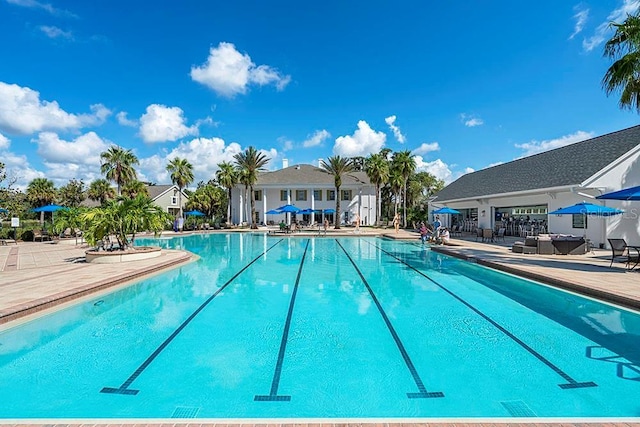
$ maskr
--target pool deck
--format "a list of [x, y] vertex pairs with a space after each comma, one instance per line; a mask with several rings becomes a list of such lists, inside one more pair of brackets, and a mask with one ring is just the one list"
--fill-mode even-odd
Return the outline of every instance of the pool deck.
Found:
[[[56, 242], [19, 242], [0, 246], [0, 327], [7, 327], [58, 305], [111, 289], [116, 286], [124, 286], [132, 281], [187, 263], [196, 258], [189, 251], [163, 250], [160, 257], [117, 264], [89, 264], [84, 261], [84, 253], [88, 248], [86, 244], [76, 244], [75, 238]], [[504, 242], [489, 243], [475, 242], [475, 234], [452, 239], [452, 245], [431, 247], [433, 250], [534, 279], [640, 310], [640, 270], [628, 271], [623, 263], [615, 263], [610, 268], [611, 251], [597, 250], [585, 255], [531, 255], [511, 253], [510, 246], [517, 239], [507, 237]], [[370, 427], [495, 426], [513, 425], [534, 426], [640, 426], [640, 417], [631, 419], [533, 420], [504, 419], [452, 420], [421, 419], [417, 420], [361, 420], [289, 420], [192, 420], [123, 420], [0, 420], [0, 425], [54, 425], [58, 426], [97, 425], [198, 426], [202, 425], [229, 426], [301, 427], [312, 426], [341, 427]], [[330, 229], [325, 237], [349, 236], [358, 237], [379, 235], [393, 239], [420, 241], [416, 232], [373, 229], [364, 227], [358, 232], [350, 228], [339, 230]], [[317, 229], [288, 235], [292, 237], [317, 236]]]

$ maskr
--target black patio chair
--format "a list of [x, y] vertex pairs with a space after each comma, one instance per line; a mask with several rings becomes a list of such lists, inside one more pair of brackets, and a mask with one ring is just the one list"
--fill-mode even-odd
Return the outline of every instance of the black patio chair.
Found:
[[611, 268], [613, 263], [616, 258], [624, 258], [626, 264], [628, 265], [632, 262], [638, 263], [639, 259], [638, 255], [631, 255], [629, 248], [625, 240], [626, 239], [619, 238], [621, 239], [609, 238], [608, 241], [611, 247], [612, 252], [612, 256], [610, 266]]

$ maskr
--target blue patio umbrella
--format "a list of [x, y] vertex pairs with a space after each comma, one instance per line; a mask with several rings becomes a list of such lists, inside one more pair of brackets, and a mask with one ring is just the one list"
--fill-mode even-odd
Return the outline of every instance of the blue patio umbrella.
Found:
[[316, 210], [308, 208], [308, 209], [301, 210], [296, 213], [300, 214], [312, 214], [317, 211]]
[[443, 207], [433, 211], [432, 213], [435, 214], [460, 214], [460, 212], [456, 210], [445, 206], [446, 207]]
[[583, 202], [564, 208], [558, 209], [548, 213], [553, 215], [574, 214], [578, 214], [598, 216], [606, 217], [621, 214], [624, 212], [621, 210], [605, 206], [597, 205], [589, 203]]
[[60, 210], [68, 210], [68, 208], [66, 207], [54, 204], [49, 204], [51, 205], [47, 205], [41, 206], [37, 208], [32, 209], [33, 212], [54, 212]]
[[1, 208], [0, 209], [0, 213], [8, 213], [9, 211], [7, 209]]
[[301, 210], [294, 205], [288, 204], [275, 209], [281, 213], [297, 213]]
[[603, 194], [595, 198], [599, 199], [622, 200], [633, 201], [640, 200], [640, 186], [636, 186], [617, 191]]
[[197, 210], [194, 210], [185, 212], [183, 213], [187, 216], [205, 216], [205, 214]]
[[272, 209], [268, 211], [267, 210], [266, 214], [278, 214], [282, 213], [282, 212], [276, 209]]
[[326, 214], [334, 213], [336, 212], [335, 209], [325, 209], [322, 211]]

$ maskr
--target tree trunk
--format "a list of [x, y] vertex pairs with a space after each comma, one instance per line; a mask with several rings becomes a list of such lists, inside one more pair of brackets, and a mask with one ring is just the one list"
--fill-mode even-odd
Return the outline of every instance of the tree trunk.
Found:
[[403, 187], [403, 220], [404, 228], [408, 227], [407, 226], [407, 219], [406, 200], [406, 186], [407, 184], [405, 180]]
[[231, 216], [232, 196], [232, 188], [228, 188], [228, 198], [227, 217], [227, 224], [231, 224]]
[[380, 224], [381, 212], [381, 190], [380, 185], [376, 185], [377, 208], [376, 213], [376, 225], [378, 226], [382, 225]]
[[250, 199], [251, 215], [250, 228], [253, 229], [257, 229], [257, 226], [255, 222], [255, 201], [253, 195], [253, 186], [250, 186]]
[[341, 217], [340, 208], [340, 187], [336, 187], [336, 208], [335, 229], [340, 229], [340, 215]]

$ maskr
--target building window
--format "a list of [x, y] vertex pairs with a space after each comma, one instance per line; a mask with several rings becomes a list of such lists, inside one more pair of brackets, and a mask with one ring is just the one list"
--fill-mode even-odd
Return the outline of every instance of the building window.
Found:
[[352, 198], [352, 190], [342, 190], [342, 196], [341, 200], [344, 201], [350, 201]]
[[280, 200], [283, 201], [287, 201], [288, 199], [288, 191], [286, 190], [281, 190], [280, 193]]
[[172, 196], [171, 199], [171, 205], [177, 205], [178, 203], [178, 198], [176, 196]]
[[296, 190], [296, 201], [306, 201], [307, 199], [307, 190]]
[[575, 228], [582, 229], [586, 229], [587, 227], [587, 215], [581, 214], [575, 214], [573, 215], [572, 216], [572, 227]]
[[322, 199], [322, 191], [320, 190], [313, 190], [314, 200], [319, 201], [323, 200]]
[[335, 190], [327, 190], [327, 201], [334, 201], [335, 199]]
[[254, 193], [254, 200], [257, 201], [261, 201], [262, 199], [262, 190], [255, 190]]

